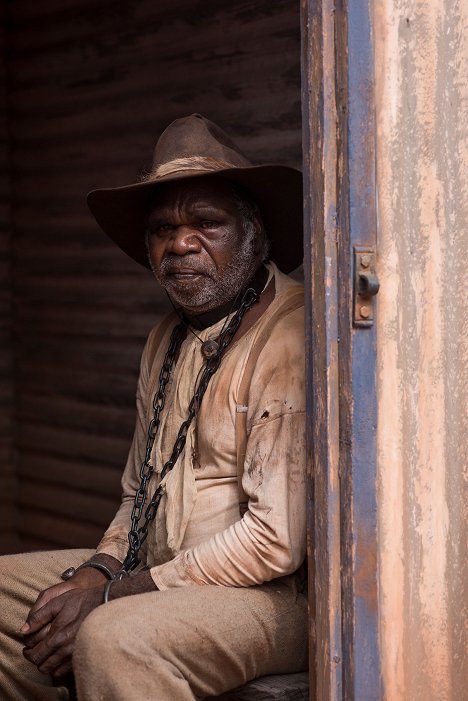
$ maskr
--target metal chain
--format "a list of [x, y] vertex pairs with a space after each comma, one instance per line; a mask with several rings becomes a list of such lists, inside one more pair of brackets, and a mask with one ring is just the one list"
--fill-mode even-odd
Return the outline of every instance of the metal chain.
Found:
[[140, 484], [135, 494], [131, 517], [131, 527], [128, 535], [129, 549], [123, 565], [121, 569], [128, 571], [125, 565], [131, 552], [137, 554], [142, 544], [138, 532], [138, 525], [143, 512], [147, 496], [147, 486], [154, 473], [154, 468], [151, 464], [151, 455], [154, 443], [160, 423], [160, 417], [165, 404], [166, 389], [179, 348], [186, 335], [186, 326], [183, 322], [175, 326], [171, 334], [169, 345], [159, 375], [159, 385], [153, 400], [153, 417], [149, 424], [144, 458], [139, 471]]
[[[159, 377], [159, 386], [153, 401], [154, 415], [149, 425], [144, 459], [140, 469], [140, 485], [136, 492], [131, 517], [131, 527], [128, 535], [129, 547], [121, 568], [116, 575], [116, 580], [126, 576], [137, 567], [140, 561], [139, 552], [148, 535], [149, 526], [155, 517], [164, 492], [164, 487], [160, 484], [156, 489], [145, 511], [143, 525], [139, 525], [147, 499], [147, 486], [154, 473], [154, 468], [150, 462], [153, 447], [160, 423], [160, 418], [165, 402], [167, 385], [180, 346], [186, 335], [187, 326], [183, 323], [176, 326], [172, 332], [168, 349], [165, 356]], [[260, 297], [254, 289], [249, 287], [244, 294], [239, 308], [217, 340], [219, 348], [212, 357], [206, 359], [198, 385], [190, 402], [187, 417], [180, 427], [170, 456], [161, 471], [161, 481], [173, 469], [185, 446], [188, 430], [198, 410], [211, 378], [219, 368], [223, 353], [232, 340], [239, 327], [244, 315]]]

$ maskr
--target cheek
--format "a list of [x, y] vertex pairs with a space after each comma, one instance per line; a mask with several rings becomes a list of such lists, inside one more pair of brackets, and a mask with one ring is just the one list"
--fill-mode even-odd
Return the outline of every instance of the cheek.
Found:
[[210, 248], [211, 257], [214, 261], [218, 269], [222, 270], [236, 262], [239, 253], [242, 249], [242, 237], [235, 231], [229, 231], [222, 240], [216, 244], [212, 244]]

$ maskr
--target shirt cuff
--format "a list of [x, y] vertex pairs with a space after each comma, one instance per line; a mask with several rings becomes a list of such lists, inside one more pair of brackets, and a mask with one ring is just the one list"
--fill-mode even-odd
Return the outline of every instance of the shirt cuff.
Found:
[[172, 588], [194, 585], [203, 585], [205, 582], [197, 578], [192, 571], [186, 557], [186, 553], [181, 553], [172, 560], [166, 563], [152, 567], [150, 573], [155, 584], [159, 590], [164, 590]]

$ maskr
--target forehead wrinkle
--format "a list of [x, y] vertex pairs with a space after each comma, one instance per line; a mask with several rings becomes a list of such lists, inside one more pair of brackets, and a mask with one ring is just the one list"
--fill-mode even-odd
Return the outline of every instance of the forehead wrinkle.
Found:
[[180, 212], [184, 208], [188, 210], [191, 207], [210, 207], [218, 209], [223, 209], [229, 212], [237, 212], [236, 203], [231, 191], [229, 184], [223, 180], [214, 178], [211, 182], [189, 182], [173, 183], [166, 184], [155, 198], [153, 203], [152, 210], [156, 209], [160, 209], [165, 213], [169, 210], [175, 210]]
[[181, 205], [176, 208], [167, 206], [159, 207], [155, 207], [148, 217], [148, 224], [152, 225], [173, 219], [180, 220], [187, 216], [191, 218], [202, 216], [207, 218], [212, 217], [218, 218], [221, 215], [232, 214], [225, 209], [208, 202], [197, 202], [199, 201], [185, 205]]

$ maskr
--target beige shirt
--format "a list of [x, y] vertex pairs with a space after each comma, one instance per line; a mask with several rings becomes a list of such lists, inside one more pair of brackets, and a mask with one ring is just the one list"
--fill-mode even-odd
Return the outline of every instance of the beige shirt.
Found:
[[[228, 347], [218, 371], [211, 379], [197, 416], [188, 432], [186, 446], [174, 468], [164, 479], [165, 493], [145, 545], [146, 562], [159, 589], [197, 584], [214, 584], [228, 586], [249, 586], [294, 573], [305, 557], [305, 420], [303, 307], [289, 313], [274, 327], [268, 342], [260, 354], [251, 381], [247, 414], [247, 447], [242, 485], [249, 499], [247, 512], [240, 518], [237, 479], [235, 425], [239, 389], [246, 361], [255, 338], [286, 297], [297, 292], [297, 284], [269, 263], [275, 279], [275, 298], [261, 317], [243, 336]], [[123, 493], [121, 506], [96, 551], [124, 560], [128, 545], [127, 537], [134, 495], [139, 483], [139, 472], [145, 449], [147, 428], [153, 413], [152, 402], [171, 329], [169, 328], [149, 368], [155, 329], [151, 332], [143, 354], [137, 394], [137, 419], [135, 433], [122, 481]], [[156, 473], [150, 484], [151, 493], [160, 482], [161, 467], [170, 455], [179, 426], [185, 418], [203, 362], [200, 339], [190, 332], [183, 343], [167, 390], [166, 405], [152, 455]], [[218, 336], [223, 326], [223, 320], [197, 334], [203, 340]]]

